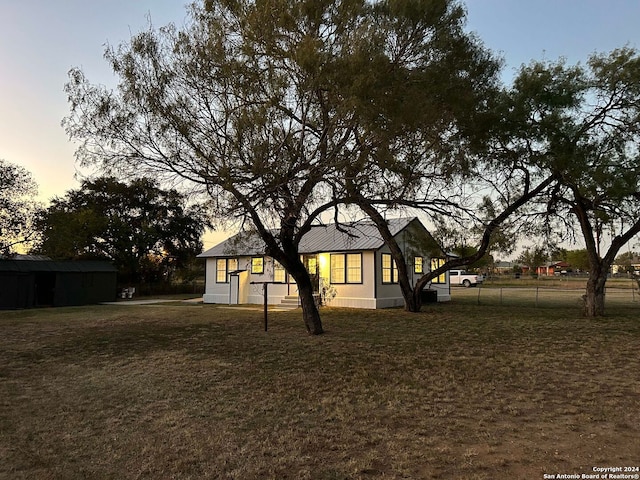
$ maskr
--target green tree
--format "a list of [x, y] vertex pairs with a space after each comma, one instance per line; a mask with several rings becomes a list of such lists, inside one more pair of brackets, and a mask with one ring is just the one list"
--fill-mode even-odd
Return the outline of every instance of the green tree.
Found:
[[98, 258], [111, 260], [118, 269], [120, 282], [149, 284], [170, 280], [172, 273], [187, 266], [202, 249], [201, 237], [209, 222], [197, 206], [188, 207], [185, 196], [174, 190], [161, 189], [155, 181], [142, 178], [125, 183], [109, 177], [84, 181], [79, 189], [69, 191], [63, 198], [54, 198], [39, 220], [41, 239], [35, 251], [60, 259]]
[[549, 256], [545, 248], [540, 246], [536, 246], [532, 247], [528, 247], [523, 250], [516, 260], [516, 262], [528, 267], [530, 274], [536, 274], [538, 267], [542, 266], [549, 260]]
[[184, 179], [200, 186], [209, 195], [216, 218], [249, 220], [266, 245], [265, 253], [281, 263], [297, 283], [306, 329], [313, 334], [322, 333], [322, 323], [314, 301], [312, 283], [299, 255], [299, 242], [321, 215], [353, 200], [344, 182], [352, 171], [366, 172], [383, 181], [370, 166], [373, 157], [378, 163], [396, 158], [398, 168], [408, 172], [415, 167], [388, 145], [411, 147], [406, 141], [431, 125], [435, 132], [447, 130], [437, 126], [449, 120], [448, 102], [464, 97], [477, 77], [468, 67], [469, 56], [481, 51], [463, 31], [463, 10], [452, 0], [426, 2], [403, 0], [304, 0], [238, 1], [208, 0], [192, 5], [186, 26], [180, 30], [172, 25], [139, 33], [127, 44], [107, 49], [106, 56], [121, 82], [115, 92], [90, 84], [80, 70], [73, 70], [66, 88], [72, 110], [64, 123], [70, 137], [81, 142], [77, 154], [81, 162], [121, 171], [129, 169]]
[[33, 222], [40, 206], [35, 199], [38, 190], [37, 185], [30, 172], [22, 167], [0, 159], [0, 255], [9, 255], [15, 252], [16, 246], [20, 245], [27, 246], [35, 237], [36, 231]]
[[633, 251], [627, 251], [617, 256], [614, 263], [620, 267], [622, 267], [621, 271], [631, 273], [637, 269], [633, 266], [639, 264], [640, 264], [640, 253]]
[[[554, 189], [545, 204], [543, 212], [555, 220], [554, 231], [578, 232], [584, 240], [589, 259], [589, 275], [585, 297], [585, 313], [589, 316], [603, 315], [605, 285], [611, 265], [621, 248], [640, 232], [640, 157], [638, 149], [640, 142], [640, 58], [635, 50], [623, 47], [608, 54], [592, 55], [585, 65], [568, 66], [563, 62], [536, 62], [522, 68], [507, 96], [506, 116], [512, 123], [512, 142], [521, 144], [521, 151], [532, 171], [548, 172], [557, 178]], [[605, 250], [603, 241], [607, 232], [612, 240]]]
[[563, 260], [570, 264], [574, 270], [589, 271], [589, 255], [587, 249], [575, 249], [573, 250], [566, 250], [565, 256]]

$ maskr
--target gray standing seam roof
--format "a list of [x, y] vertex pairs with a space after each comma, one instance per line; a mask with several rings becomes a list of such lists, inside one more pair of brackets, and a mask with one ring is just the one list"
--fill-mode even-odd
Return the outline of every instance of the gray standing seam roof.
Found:
[[[339, 225], [333, 224], [313, 226], [309, 232], [303, 236], [299, 248], [299, 253], [306, 254], [329, 252], [376, 250], [385, 244], [377, 228], [372, 222], [362, 221]], [[206, 251], [197, 256], [200, 258], [234, 256], [263, 255], [265, 250], [265, 244], [256, 232], [241, 232]], [[416, 217], [410, 218], [387, 219], [391, 232], [394, 236], [408, 226]]]

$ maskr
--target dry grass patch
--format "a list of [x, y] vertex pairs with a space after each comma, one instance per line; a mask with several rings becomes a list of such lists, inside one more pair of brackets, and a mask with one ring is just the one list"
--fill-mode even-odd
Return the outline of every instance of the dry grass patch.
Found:
[[269, 333], [263, 333], [261, 312], [192, 305], [110, 306], [0, 313], [0, 477], [15, 479], [139, 478], [302, 479], [438, 478], [451, 479], [542, 478], [543, 473], [589, 473], [594, 465], [635, 465], [640, 457], [638, 414], [640, 403], [640, 326], [636, 310], [620, 310], [599, 321], [575, 317], [575, 309], [542, 310], [456, 305], [434, 305], [417, 315], [400, 311], [322, 310], [327, 335], [307, 337], [299, 312], [271, 312]]

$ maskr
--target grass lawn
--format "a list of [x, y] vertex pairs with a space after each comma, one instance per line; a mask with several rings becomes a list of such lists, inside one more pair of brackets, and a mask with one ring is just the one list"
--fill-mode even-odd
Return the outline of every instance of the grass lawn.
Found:
[[591, 474], [596, 466], [640, 466], [640, 320], [637, 308], [610, 310], [607, 319], [579, 319], [576, 308], [537, 309], [460, 304], [428, 305], [420, 315], [396, 310], [323, 309], [325, 336], [307, 336], [299, 312], [270, 312], [269, 333], [263, 332], [261, 311], [175, 303], [143, 306], [104, 306], [0, 312], [0, 478], [7, 479], [455, 479], [542, 479], [544, 474]]

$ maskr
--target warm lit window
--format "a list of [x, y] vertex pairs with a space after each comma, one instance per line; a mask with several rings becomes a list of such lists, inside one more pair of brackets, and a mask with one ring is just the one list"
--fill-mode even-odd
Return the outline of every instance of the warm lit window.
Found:
[[330, 259], [330, 283], [335, 284], [344, 283], [345, 275], [345, 254], [331, 254]]
[[330, 283], [335, 284], [362, 283], [362, 253], [350, 253], [348, 254], [331, 254], [330, 259]]
[[395, 262], [392, 258], [391, 254], [382, 253], [382, 283], [391, 284], [398, 283], [398, 270]]
[[423, 258], [421, 257], [415, 257], [414, 260], [414, 273], [419, 274], [423, 274]]
[[227, 259], [217, 259], [216, 266], [216, 283], [227, 283]]
[[274, 276], [273, 281], [276, 283], [286, 283], [286, 272], [284, 268], [278, 261], [274, 260]]
[[254, 274], [263, 274], [264, 272], [264, 258], [262, 257], [252, 257], [251, 262], [251, 273]]
[[[432, 258], [431, 261], [431, 271], [433, 271], [445, 264], [446, 260], [442, 258]], [[437, 277], [433, 279], [432, 278], [432, 283], [437, 284], [442, 284], [446, 283], [446, 273], [442, 273]]]
[[235, 259], [217, 259], [216, 264], [216, 283], [228, 283], [229, 279], [228, 275], [229, 273], [238, 269], [238, 260], [234, 258]]
[[313, 256], [310, 256], [305, 258], [305, 262], [307, 270], [310, 275], [317, 275], [318, 271], [318, 266], [317, 257]]

